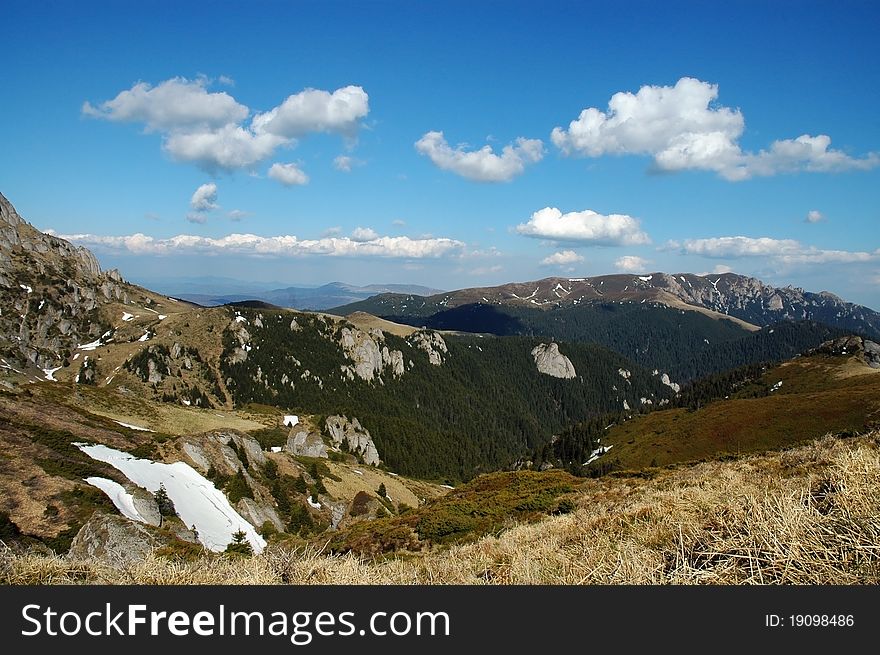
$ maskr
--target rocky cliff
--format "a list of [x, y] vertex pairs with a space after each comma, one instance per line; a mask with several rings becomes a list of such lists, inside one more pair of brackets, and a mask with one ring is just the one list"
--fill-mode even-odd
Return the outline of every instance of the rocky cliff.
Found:
[[150, 301], [144, 290], [126, 283], [116, 270], [102, 271], [94, 255], [85, 248], [77, 247], [62, 239], [39, 231], [22, 219], [8, 200], [0, 194], [0, 368], [8, 373], [52, 379], [52, 372], [70, 362], [71, 356], [78, 346], [110, 335], [111, 325], [102, 308], [113, 303], [125, 305], [135, 300], [145, 303]]

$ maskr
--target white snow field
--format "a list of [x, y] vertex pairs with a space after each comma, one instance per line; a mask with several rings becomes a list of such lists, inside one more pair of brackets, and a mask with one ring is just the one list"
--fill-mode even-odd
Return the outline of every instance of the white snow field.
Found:
[[194, 469], [183, 461], [169, 464], [137, 458], [127, 453], [101, 445], [89, 445], [77, 443], [75, 445], [93, 459], [109, 464], [123, 473], [134, 483], [154, 493], [162, 483], [178, 514], [188, 527], [195, 526], [201, 543], [207, 548], [216, 552], [223, 551], [232, 540], [232, 535], [239, 530], [244, 532], [255, 553], [262, 552], [267, 543], [253, 527], [235, 511], [224, 494]]

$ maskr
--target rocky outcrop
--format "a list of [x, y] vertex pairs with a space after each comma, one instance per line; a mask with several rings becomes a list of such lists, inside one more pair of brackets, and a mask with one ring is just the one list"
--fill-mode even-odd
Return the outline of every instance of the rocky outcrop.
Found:
[[325, 423], [327, 431], [336, 445], [341, 447], [344, 443], [348, 451], [361, 457], [365, 463], [376, 466], [381, 463], [378, 451], [369, 433], [359, 422], [357, 418], [349, 419], [345, 416], [334, 415], [327, 418]]
[[571, 361], [559, 351], [558, 345], [554, 342], [549, 344], [540, 344], [531, 351], [533, 357], [538, 371], [544, 374], [563, 379], [571, 379], [576, 377], [576, 371]]
[[679, 393], [681, 388], [679, 384], [671, 381], [668, 374], [664, 373], [661, 376], [661, 383], [671, 388], [674, 392]]
[[811, 353], [823, 354], [834, 356], [846, 356], [855, 357], [872, 368], [880, 368], [880, 344], [863, 338], [859, 336], [847, 336], [823, 343]]
[[142, 524], [122, 517], [99, 512], [95, 512], [85, 525], [81, 528], [74, 538], [67, 556], [71, 559], [80, 560], [98, 560], [114, 566], [126, 566], [144, 559], [152, 550], [161, 544], [151, 531]]
[[284, 531], [285, 527], [283, 522], [278, 515], [274, 508], [264, 503], [259, 503], [249, 498], [243, 498], [238, 501], [235, 507], [239, 514], [252, 525], [257, 528], [261, 528], [265, 522], [269, 522], [279, 531]]
[[126, 283], [117, 271], [102, 272], [94, 255], [85, 248], [77, 247], [62, 239], [39, 231], [22, 219], [6, 198], [0, 195], [0, 335], [0, 346], [6, 353], [7, 362], [19, 370], [31, 367], [49, 369], [61, 366], [79, 346], [94, 341], [111, 327], [103, 321], [100, 312], [102, 306], [110, 302], [129, 303], [133, 298], [142, 296], [141, 290]]
[[424, 351], [428, 354], [429, 363], [433, 365], [440, 366], [444, 360], [444, 356], [448, 354], [448, 349], [446, 343], [438, 333], [429, 331], [419, 331], [412, 334], [408, 339], [410, 344]]
[[404, 372], [403, 355], [401, 351], [391, 350], [384, 344], [384, 334], [380, 329], [373, 328], [366, 332], [354, 327], [343, 327], [340, 332], [340, 344], [346, 356], [354, 364], [341, 366], [342, 371], [352, 380], [356, 377], [369, 381], [379, 378], [386, 368], [390, 369], [391, 376], [400, 377]]
[[296, 427], [290, 431], [284, 450], [289, 453], [295, 456], [300, 456], [320, 458], [327, 458], [328, 454], [327, 447], [320, 435], [314, 433], [310, 433], [300, 427]]

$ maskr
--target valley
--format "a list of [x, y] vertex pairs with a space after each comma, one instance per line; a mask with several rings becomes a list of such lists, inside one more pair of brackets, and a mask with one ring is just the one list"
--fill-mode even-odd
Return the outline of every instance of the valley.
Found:
[[[361, 576], [358, 580], [457, 582], [740, 582], [754, 580], [737, 564], [734, 544], [712, 546], [711, 507], [726, 507], [741, 532], [746, 511], [770, 512], [764, 502], [783, 503], [795, 489], [813, 490], [837, 475], [857, 476], [846, 458], [875, 461], [880, 412], [880, 322], [876, 313], [828, 294], [771, 286], [737, 275], [656, 274], [566, 278], [447, 292], [408, 287], [333, 287], [320, 293], [376, 294], [327, 311], [303, 311], [281, 296], [232, 297], [209, 307], [130, 284], [117, 270], [103, 271], [92, 253], [32, 227], [0, 195], [0, 541], [0, 574], [7, 583], [63, 580], [79, 565], [87, 580], [111, 580], [122, 565], [139, 581], [165, 576], [170, 561], [184, 579], [210, 581], [240, 563], [252, 582], [295, 581], [305, 561], [327, 576]], [[830, 567], [853, 580], [876, 581], [876, 562], [857, 529], [847, 523], [852, 551]], [[808, 539], [826, 539], [827, 493], [803, 508], [785, 507], [811, 531]], [[700, 478], [712, 488], [701, 499], [706, 512], [650, 505], [696, 494]], [[671, 566], [670, 537], [662, 526], [673, 520], [689, 530], [685, 554]], [[606, 566], [616, 548], [634, 548], [644, 568], [615, 572]], [[732, 478], [749, 488], [749, 509], [723, 497]], [[810, 576], [790, 578], [768, 553], [762, 575], [804, 583]], [[786, 530], [770, 516], [754, 530]], [[532, 569], [528, 557], [547, 557], [547, 563]], [[645, 519], [647, 532], [627, 528]], [[573, 564], [575, 554], [594, 568]]]

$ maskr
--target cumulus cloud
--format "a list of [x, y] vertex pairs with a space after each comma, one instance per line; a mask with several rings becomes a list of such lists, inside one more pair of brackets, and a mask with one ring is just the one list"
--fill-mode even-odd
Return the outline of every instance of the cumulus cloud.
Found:
[[352, 239], [358, 242], [365, 242], [377, 239], [379, 236], [377, 232], [371, 228], [356, 227], [351, 234]]
[[554, 207], [546, 207], [533, 213], [529, 221], [516, 227], [518, 233], [525, 236], [556, 241], [565, 241], [596, 245], [635, 245], [650, 243], [648, 235], [643, 231], [639, 220], [630, 216], [621, 214], [603, 215], [591, 210], [565, 213]]
[[199, 212], [188, 212], [185, 218], [189, 222], [199, 224], [205, 224], [207, 221], [207, 217], [205, 213]]
[[259, 130], [287, 138], [296, 138], [312, 132], [334, 132], [350, 137], [354, 136], [359, 126], [359, 121], [369, 113], [369, 97], [362, 87], [349, 85], [331, 92], [310, 88], [296, 94], [288, 96], [279, 106], [265, 113], [256, 115], [253, 122]]
[[270, 168], [268, 172], [269, 177], [279, 182], [285, 186], [293, 186], [306, 185], [309, 181], [309, 177], [293, 163], [288, 163], [284, 164], [278, 163], [274, 163]]
[[207, 183], [199, 186], [193, 194], [190, 201], [190, 205], [193, 210], [197, 212], [207, 212], [216, 209], [218, 206], [216, 202], [218, 189], [216, 183]]
[[647, 268], [651, 263], [651, 261], [638, 256], [627, 255], [619, 258], [614, 263], [615, 268], [619, 271], [629, 273], [638, 273], [647, 272]]
[[301, 239], [292, 235], [286, 235], [265, 237], [252, 234], [232, 234], [219, 238], [214, 238], [184, 234], [162, 239], [138, 233], [126, 236], [104, 236], [88, 234], [77, 234], [65, 235], [61, 238], [98, 250], [125, 252], [138, 255], [193, 255], [197, 254], [214, 255], [244, 255], [270, 257], [287, 257], [313, 255], [359, 257], [406, 258], [412, 259], [436, 258], [455, 254], [465, 248], [463, 242], [448, 238], [436, 238], [414, 239], [407, 237], [395, 237], [381, 236], [365, 241], [359, 241], [346, 237], [326, 237], [318, 239]]
[[234, 98], [225, 92], [209, 92], [206, 87], [208, 81], [204, 78], [190, 80], [177, 76], [154, 87], [145, 82], [138, 82], [129, 89], [121, 92], [114, 98], [94, 106], [88, 102], [83, 103], [82, 112], [86, 116], [119, 122], [143, 122], [149, 131], [168, 131], [190, 128], [211, 129], [242, 121], [248, 116], [249, 111], [247, 107], [236, 102]]
[[820, 222], [825, 220], [825, 216], [820, 211], [816, 210], [811, 210], [806, 214], [805, 222], [813, 224]]
[[268, 158], [281, 146], [294, 146], [298, 138], [314, 132], [336, 132], [350, 139], [356, 134], [360, 121], [369, 111], [367, 93], [360, 87], [350, 86], [331, 92], [311, 89], [289, 96], [278, 106], [265, 112], [252, 114], [250, 109], [225, 92], [208, 91], [209, 80], [203, 77], [193, 80], [177, 77], [153, 86], [141, 81], [114, 97], [96, 106], [86, 101], [81, 109], [85, 116], [112, 121], [143, 123], [147, 131], [161, 133], [163, 150], [174, 160], [193, 163], [209, 172], [226, 171], [252, 167]]
[[527, 165], [540, 161], [544, 154], [544, 144], [536, 139], [517, 138], [514, 143], [505, 146], [499, 156], [488, 144], [477, 150], [467, 150], [467, 145], [458, 145], [453, 149], [447, 142], [442, 131], [430, 131], [423, 135], [415, 144], [417, 151], [426, 156], [438, 167], [474, 181], [485, 182], [506, 182], [523, 173]]
[[766, 237], [755, 238], [742, 236], [684, 240], [683, 242], [670, 242], [669, 247], [674, 250], [679, 250], [682, 254], [697, 255], [709, 258], [736, 258], [759, 257], [771, 259], [779, 263], [797, 265], [810, 265], [832, 263], [853, 263], [873, 261], [880, 258], [880, 249], [871, 252], [822, 249], [806, 245], [794, 239], [778, 239]]
[[267, 133], [255, 133], [252, 129], [233, 124], [229, 124], [214, 130], [179, 131], [166, 135], [162, 148], [176, 161], [192, 163], [209, 172], [223, 170], [228, 172], [238, 169], [250, 167], [270, 157], [278, 146], [289, 143], [282, 138]]
[[606, 112], [593, 107], [584, 109], [566, 128], [555, 127], [550, 139], [564, 154], [597, 157], [607, 154], [635, 154], [653, 156], [655, 166], [662, 171], [678, 171], [690, 169], [714, 171], [723, 178], [733, 181], [794, 171], [827, 172], [869, 169], [880, 165], [880, 156], [872, 152], [862, 158], [854, 158], [841, 151], [830, 148], [831, 139], [826, 135], [802, 135], [797, 138], [773, 141], [769, 149], [753, 153], [743, 151], [738, 142], [746, 124], [741, 111], [714, 104], [718, 97], [718, 85], [684, 77], [673, 86], [642, 86], [637, 93], [621, 92], [612, 95]]
[[584, 257], [571, 250], [566, 250], [562, 251], [556, 252], [540, 261], [542, 266], [568, 266], [574, 264], [579, 263], [584, 261]]

